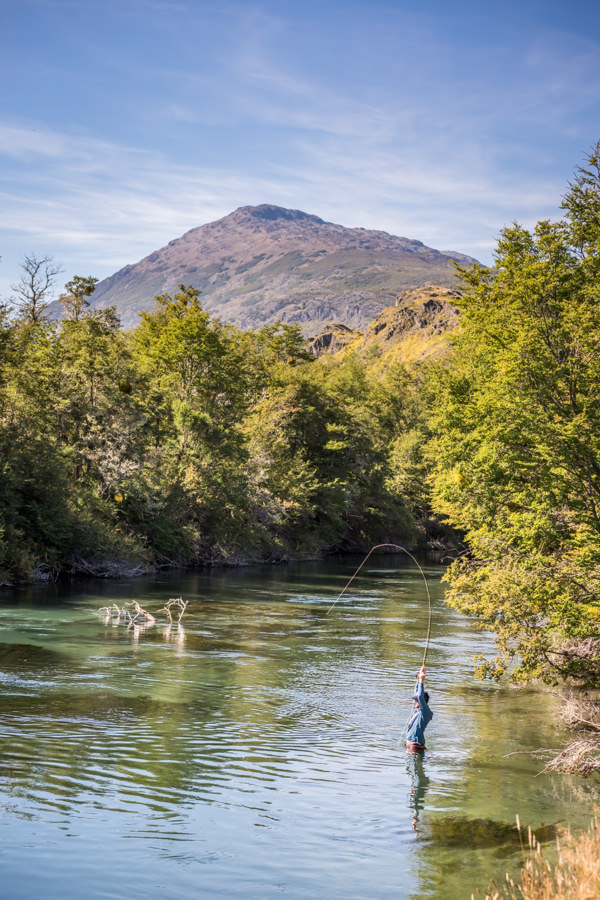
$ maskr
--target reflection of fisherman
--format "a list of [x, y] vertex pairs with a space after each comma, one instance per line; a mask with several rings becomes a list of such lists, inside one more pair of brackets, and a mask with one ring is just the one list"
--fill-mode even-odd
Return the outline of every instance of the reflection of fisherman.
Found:
[[405, 741], [407, 750], [412, 751], [421, 751], [425, 749], [425, 744], [424, 731], [427, 725], [432, 720], [433, 714], [428, 706], [429, 694], [424, 691], [424, 683], [426, 670], [424, 664], [418, 673], [415, 693], [413, 697], [415, 708], [406, 728]]
[[425, 796], [430, 780], [425, 773], [423, 765], [423, 756], [419, 753], [412, 753], [406, 756], [407, 762], [407, 771], [411, 779], [411, 789], [408, 804], [413, 811], [412, 825], [416, 832], [419, 821], [419, 816], [421, 811], [424, 807], [424, 802]]

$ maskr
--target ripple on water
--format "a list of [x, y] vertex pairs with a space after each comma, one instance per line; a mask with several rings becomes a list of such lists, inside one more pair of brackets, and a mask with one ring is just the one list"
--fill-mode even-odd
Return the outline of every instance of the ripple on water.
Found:
[[[193, 896], [302, 897], [456, 900], [487, 884], [498, 848], [513, 846], [513, 806], [520, 801], [543, 822], [569, 821], [573, 811], [591, 809], [594, 793], [568, 781], [533, 780], [534, 768], [523, 756], [507, 758], [517, 733], [524, 745], [547, 740], [542, 714], [533, 724], [502, 691], [473, 683], [470, 658], [488, 640], [434, 599], [434, 620], [428, 660], [435, 703], [429, 750], [417, 765], [405, 752], [400, 740], [424, 640], [426, 600], [421, 579], [404, 577], [402, 568], [372, 571], [324, 617], [351, 572], [312, 566], [297, 571], [268, 569], [263, 579], [249, 572], [163, 579], [151, 588], [156, 604], [163, 595], [212, 598], [189, 605], [184, 629], [167, 634], [161, 628], [140, 633], [79, 623], [107, 600], [83, 595], [68, 613], [63, 609], [36, 626], [23, 620], [37, 611], [22, 609], [13, 621], [16, 647], [0, 653], [0, 788], [3, 802], [3, 884], [18, 886], [19, 896], [42, 896], [30, 861], [44, 859], [45, 898], [68, 897], [70, 879], [90, 890], [77, 900], [168, 896], [172, 900]], [[460, 885], [447, 875], [462, 866]], [[469, 846], [471, 831], [480, 836]], [[130, 583], [121, 590], [136, 594]]]

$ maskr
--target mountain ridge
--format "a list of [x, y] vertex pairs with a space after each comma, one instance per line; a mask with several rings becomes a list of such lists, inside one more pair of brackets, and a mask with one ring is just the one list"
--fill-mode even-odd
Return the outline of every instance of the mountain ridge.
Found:
[[401, 290], [433, 283], [451, 287], [456, 285], [454, 262], [469, 266], [476, 260], [457, 252], [435, 250], [418, 241], [376, 230], [348, 227], [328, 222], [313, 214], [267, 204], [256, 206], [242, 206], [223, 218], [192, 229], [135, 263], [127, 265], [98, 284], [91, 305], [97, 307], [115, 305], [125, 328], [137, 324], [139, 311], [152, 308], [155, 295], [175, 292], [180, 284], [190, 285], [202, 292], [202, 304], [207, 311], [246, 330], [277, 322], [298, 322], [307, 336], [313, 335], [334, 320], [362, 330], [384, 309], [392, 305]]

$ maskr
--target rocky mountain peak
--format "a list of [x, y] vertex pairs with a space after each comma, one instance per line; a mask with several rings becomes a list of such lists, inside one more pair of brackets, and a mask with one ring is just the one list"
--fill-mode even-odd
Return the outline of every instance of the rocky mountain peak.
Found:
[[256, 206], [246, 206], [240, 207], [229, 217], [238, 221], [251, 220], [255, 220], [267, 222], [301, 222], [321, 225], [326, 224], [323, 219], [296, 209], [288, 209], [274, 205], [268, 204], [264, 204]]
[[[201, 291], [204, 309], [242, 328], [256, 328], [279, 321], [300, 323], [306, 336], [318, 333], [328, 322], [341, 322], [353, 329], [364, 329], [381, 310], [393, 304], [400, 291], [430, 283], [453, 287], [457, 281], [450, 254], [432, 249], [417, 241], [384, 232], [336, 225], [311, 214], [270, 204], [243, 206], [221, 219], [193, 229], [134, 264], [128, 265], [97, 285], [92, 304], [97, 307], [115, 306], [125, 328], [136, 325], [139, 311], [151, 309], [158, 294], [173, 293], [182, 282]], [[470, 258], [455, 254], [464, 264]]]

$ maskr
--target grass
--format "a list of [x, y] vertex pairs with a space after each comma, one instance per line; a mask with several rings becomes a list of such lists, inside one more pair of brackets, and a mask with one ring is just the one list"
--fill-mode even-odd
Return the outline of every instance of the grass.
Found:
[[[517, 883], [507, 875], [506, 884], [499, 888], [492, 882], [485, 896], [486, 900], [598, 900], [600, 896], [600, 830], [597, 814], [589, 830], [576, 835], [569, 830], [564, 831], [558, 839], [558, 862], [553, 866], [545, 859], [540, 845], [532, 831], [528, 829], [528, 847], [522, 842], [525, 864], [521, 870], [521, 881]], [[517, 816], [517, 824], [520, 832], [520, 824]]]

